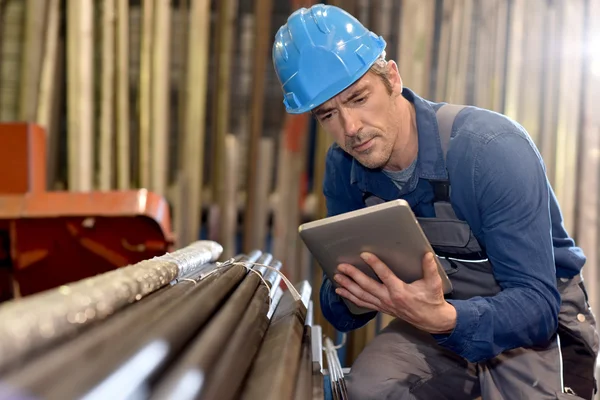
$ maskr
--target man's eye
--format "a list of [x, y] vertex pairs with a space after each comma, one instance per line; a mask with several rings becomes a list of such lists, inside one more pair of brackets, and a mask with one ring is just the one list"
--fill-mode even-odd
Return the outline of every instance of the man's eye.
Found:
[[355, 100], [356, 103], [363, 103], [366, 99], [366, 95], [365, 97], [361, 97]]
[[330, 118], [332, 115], [333, 114], [329, 113], [324, 115], [320, 118], [323, 120], [326, 120]]

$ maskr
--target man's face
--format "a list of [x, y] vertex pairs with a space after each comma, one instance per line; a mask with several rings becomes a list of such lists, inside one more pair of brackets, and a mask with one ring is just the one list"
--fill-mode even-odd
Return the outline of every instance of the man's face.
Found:
[[391, 77], [392, 93], [386, 86], [381, 77], [372, 72], [368, 72], [361, 79], [341, 93], [320, 106], [315, 111], [315, 115], [323, 127], [325, 131], [332, 135], [337, 144], [367, 168], [382, 168], [389, 162], [396, 139], [398, 127], [398, 115], [395, 95], [400, 90], [394, 85], [395, 77]]

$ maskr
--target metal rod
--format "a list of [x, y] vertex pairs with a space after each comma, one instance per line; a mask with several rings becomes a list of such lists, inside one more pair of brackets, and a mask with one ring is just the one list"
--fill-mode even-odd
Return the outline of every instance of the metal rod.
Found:
[[11, 364], [64, 339], [94, 322], [100, 321], [110, 316], [120, 309], [154, 292], [179, 277], [209, 262], [216, 260], [222, 252], [222, 248], [218, 243], [209, 241], [198, 241], [184, 248], [168, 254], [115, 270], [51, 290], [30, 296], [22, 300], [4, 303], [0, 308], [0, 372]]
[[[219, 276], [215, 274], [198, 283], [198, 288], [193, 280], [184, 280], [172, 286], [166, 286], [151, 295], [145, 300], [132, 305], [105, 322], [95, 327], [74, 339], [44, 354], [33, 361], [21, 366], [2, 380], [11, 386], [45, 395], [46, 388], [64, 380], [70, 370], [84, 367], [87, 362], [88, 355], [92, 355], [110, 347], [112, 342], [131, 327], [152, 326], [157, 319], [174, 309], [190, 293], [191, 289], [202, 290]], [[147, 318], [152, 314], [154, 318]]]
[[[269, 324], [267, 313], [269, 308], [268, 301], [269, 289], [262, 283], [260, 283], [249, 306], [238, 326], [234, 328], [234, 333], [220, 357], [213, 366], [211, 365], [205, 384], [200, 394], [200, 398], [207, 399], [232, 400], [241, 387], [244, 379], [259, 349]], [[227, 379], [221, 378], [227, 375]]]
[[303, 330], [303, 320], [302, 313], [297, 311], [303, 307], [302, 302], [295, 302], [288, 289], [284, 294], [276, 309], [260, 349], [257, 353], [239, 398], [245, 400], [252, 399], [268, 400], [275, 399], [293, 399], [295, 379], [299, 365]]
[[[176, 388], [184, 382], [191, 371], [198, 373], [205, 379], [210, 366], [218, 360], [220, 354], [226, 346], [227, 341], [235, 329], [236, 324], [242, 316], [245, 309], [249, 303], [260, 282], [260, 278], [253, 273], [245, 278], [226, 303], [199, 336], [194, 339], [189, 348], [175, 363], [158, 382], [155, 391], [154, 399], [169, 398]], [[202, 385], [191, 391], [193, 396], [197, 396]]]
[[63, 380], [44, 391], [44, 395], [53, 398], [69, 398], [82, 397], [88, 399], [125, 399], [149, 385], [178, 354], [222, 305], [230, 294], [247, 274], [247, 269], [237, 265], [227, 269], [215, 282], [200, 290], [194, 290], [183, 302], [179, 302], [177, 307], [159, 316], [149, 315], [153, 322], [152, 326], [131, 327], [117, 340], [109, 343], [94, 356], [94, 368], [80, 368], [69, 374], [69, 385]]

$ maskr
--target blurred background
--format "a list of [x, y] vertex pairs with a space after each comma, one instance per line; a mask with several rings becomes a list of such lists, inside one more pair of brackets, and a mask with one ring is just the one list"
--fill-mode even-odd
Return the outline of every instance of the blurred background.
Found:
[[[23, 124], [41, 129], [45, 148], [42, 191], [77, 193], [147, 191], [165, 200], [169, 217], [163, 233], [173, 247], [182, 247], [200, 238], [214, 239], [224, 246], [223, 259], [258, 248], [270, 252], [283, 263], [282, 271], [294, 282], [308, 280], [312, 283], [316, 317], [327, 335], [336, 336], [317, 308], [321, 271], [297, 237], [298, 224], [325, 216], [325, 206], [321, 191], [325, 153], [331, 142], [309, 115], [286, 116], [279, 86], [270, 60], [273, 36], [294, 9], [314, 3], [308, 0], [0, 0], [0, 134]], [[600, 295], [598, 287], [598, 240], [600, 126], [600, 0], [340, 0], [326, 2], [343, 7], [387, 41], [387, 57], [397, 61], [405, 85], [430, 100], [476, 105], [506, 114], [526, 126], [546, 162], [548, 176], [562, 208], [565, 226], [588, 256], [585, 273], [592, 306], [598, 310]], [[349, 335], [339, 354], [347, 366], [385, 322], [380, 319]], [[0, 256], [2, 275], [12, 280], [18, 274], [7, 253]], [[6, 285], [7, 298], [20, 295], [26, 278]], [[1, 161], [6, 177], [24, 168]], [[10, 157], [14, 150], [3, 143], [0, 155]], [[0, 216], [5, 217], [5, 197], [0, 197]], [[41, 161], [25, 152], [29, 164]], [[34, 273], [26, 279], [42, 279]], [[48, 211], [48, 218], [61, 212]]]

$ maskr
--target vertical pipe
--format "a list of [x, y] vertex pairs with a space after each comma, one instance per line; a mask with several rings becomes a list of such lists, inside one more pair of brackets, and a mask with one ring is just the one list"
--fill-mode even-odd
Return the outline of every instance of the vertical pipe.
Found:
[[60, 0], [49, 0], [47, 4], [47, 28], [45, 34], [44, 52], [40, 82], [39, 99], [37, 106], [37, 114], [36, 119], [38, 124], [46, 128], [47, 158], [47, 187], [51, 189], [56, 169], [57, 159], [54, 145], [58, 132], [53, 129], [53, 111], [58, 88], [55, 82], [58, 62], [58, 48], [60, 16]]
[[116, 124], [117, 144], [117, 188], [121, 190], [129, 189], [131, 180], [130, 173], [130, 138], [129, 77], [129, 4], [128, 0], [117, 0], [117, 19], [116, 46], [117, 50], [116, 71], [116, 114], [117, 120]]
[[600, 0], [590, 0], [587, 15], [587, 27], [585, 57], [585, 94], [582, 125], [581, 165], [579, 169], [580, 174], [578, 199], [579, 205], [577, 239], [587, 258], [586, 265], [583, 272], [592, 310], [597, 316], [600, 305], [600, 296], [599, 287], [600, 283], [598, 250], [600, 246], [599, 190], [600, 186], [600, 115], [597, 111], [597, 105], [600, 101], [600, 56], [597, 51], [597, 47], [600, 40], [600, 29], [595, 21], [600, 21]]
[[107, 191], [112, 190], [114, 157], [113, 149], [114, 129], [114, 78], [115, 72], [114, 68], [115, 22], [115, 0], [104, 0], [102, 11], [102, 35], [101, 72], [101, 92], [100, 115], [100, 176], [99, 189], [103, 191]]
[[185, 115], [184, 141], [185, 145], [184, 156], [183, 178], [189, 189], [189, 207], [186, 211], [187, 215], [185, 231], [186, 232], [185, 241], [190, 242], [199, 235], [201, 224], [202, 195], [205, 146], [207, 81], [208, 77], [210, 24], [210, 0], [190, 0], [190, 16], [187, 58], [187, 83], [185, 87], [186, 95], [185, 104], [186, 108]]
[[[218, 2], [219, 6], [217, 52], [217, 68], [216, 77], [217, 81], [216, 90], [215, 139], [214, 145], [212, 182], [213, 192], [213, 204], [218, 216], [223, 214], [226, 201], [224, 197], [224, 176], [226, 166], [224, 162], [225, 156], [226, 136], [229, 132], [231, 92], [231, 70], [233, 54], [233, 40], [235, 29], [235, 21], [237, 13], [237, 0], [222, 0]], [[223, 239], [222, 233], [224, 228], [222, 218], [218, 218], [216, 225], [218, 232], [213, 237], [218, 241]]]
[[582, 46], [584, 7], [583, 0], [570, 0], [562, 3], [565, 19], [561, 60], [560, 87], [560, 96], [558, 112], [557, 141], [556, 149], [555, 182], [556, 193], [564, 218], [564, 223], [568, 232], [573, 233], [575, 226], [576, 191], [575, 182], [577, 178], [576, 166], [577, 162], [577, 150], [579, 143], [579, 121], [581, 102], [581, 77], [583, 50]]
[[94, 5], [92, 0], [80, 0], [81, 4], [80, 6], [81, 18], [79, 46], [77, 57], [79, 58], [80, 66], [79, 97], [81, 122], [79, 131], [70, 133], [80, 136], [78, 149], [80, 157], [79, 162], [76, 166], [80, 173], [79, 182], [80, 180], [79, 189], [82, 191], [91, 191], [94, 187], [93, 183], [94, 173], [94, 123], [95, 119], [94, 88], [94, 47]]
[[44, 44], [44, 34], [46, 29], [47, 1], [41, 2], [34, 0], [26, 0], [25, 5], [25, 15], [24, 48], [21, 54], [22, 58], [21, 65], [21, 77], [19, 99], [19, 121], [35, 122], [39, 95], [39, 89], [41, 69], [43, 64]]
[[151, 132], [151, 191], [164, 196], [166, 193], [168, 174], [167, 174], [169, 134], [170, 130], [169, 118], [170, 110], [170, 46], [171, 0], [155, 0], [154, 26], [152, 62], [152, 92], [151, 106], [152, 112], [151, 119], [152, 123], [150, 132]]
[[399, 56], [399, 68], [404, 84], [412, 89], [417, 93], [424, 96], [428, 95], [429, 91], [433, 41], [434, 26], [435, 0], [403, 0], [402, 24], [403, 28]]
[[275, 143], [274, 139], [263, 137], [260, 142], [260, 157], [256, 162], [258, 165], [257, 176], [256, 201], [254, 205], [254, 214], [256, 225], [253, 235], [255, 236], [256, 248], [264, 248], [268, 229], [268, 214], [270, 209], [269, 202], [272, 186], [272, 176], [274, 169]]
[[150, 180], [151, 174], [150, 146], [151, 136], [152, 104], [152, 80], [153, 76], [152, 67], [153, 40], [154, 10], [154, 0], [142, 0], [142, 24], [141, 45], [139, 94], [140, 98], [139, 161], [139, 186], [143, 188], [149, 188], [151, 184]]
[[507, 34], [508, 30], [507, 23], [509, 19], [508, 6], [506, 1], [500, 0], [497, 4], [497, 19], [495, 29], [494, 62], [493, 68], [492, 101], [491, 109], [502, 114], [504, 111], [505, 94], [506, 86], [505, 84], [506, 70], [505, 66], [507, 57]]
[[266, 67], [271, 39], [271, 26], [272, 0], [255, 0], [255, 24], [253, 72], [250, 123], [250, 134], [248, 144], [247, 162], [246, 201], [245, 212], [244, 251], [247, 252], [254, 248], [264, 248], [264, 238], [257, 235], [258, 225], [266, 224], [266, 221], [257, 219], [257, 212], [262, 215], [266, 214], [262, 209], [268, 206], [267, 202], [260, 203], [257, 198], [261, 195], [258, 191], [258, 161], [262, 156], [260, 152], [260, 138], [264, 129], [263, 123], [264, 119], [265, 87]]
[[237, 138], [232, 134], [226, 135], [226, 142], [224, 160], [226, 167], [224, 171], [224, 181], [223, 206], [221, 214], [222, 224], [222, 239], [221, 243], [223, 247], [222, 259], [226, 260], [232, 257], [237, 253], [236, 248], [236, 241], [237, 213], [238, 209], [237, 204], [238, 164], [240, 158]]
[[587, 258], [586, 266], [583, 271], [592, 309], [597, 315], [600, 302], [598, 264], [598, 257], [600, 220], [598, 216], [599, 209], [600, 171], [600, 116], [596, 110], [597, 105], [600, 101], [600, 56], [594, 46], [597, 46], [600, 40], [600, 28], [593, 21], [600, 21], [600, 0], [591, 0], [587, 14], [587, 26], [585, 56], [585, 94], [582, 124], [582, 142], [580, 147], [581, 155], [580, 175], [578, 189], [578, 208], [577, 239]]
[[267, 207], [267, 203], [257, 201], [260, 195], [258, 187], [258, 162], [261, 158], [260, 138], [264, 129], [263, 127], [265, 95], [265, 80], [267, 59], [269, 54], [269, 48], [271, 29], [271, 15], [273, 7], [273, 0], [256, 0], [254, 11], [255, 16], [254, 33], [254, 56], [252, 80], [252, 110], [250, 114], [250, 135], [248, 143], [247, 165], [248, 173], [246, 183], [246, 207], [244, 237], [244, 251], [247, 252], [255, 248], [264, 248], [264, 238], [257, 234], [258, 225], [264, 225], [266, 221], [257, 219], [257, 214], [265, 215], [263, 208]]
[[93, 92], [94, 78], [93, 55], [94, 46], [93, 27], [93, 4], [91, 0], [67, 0], [68, 18], [68, 64], [67, 68], [69, 77], [68, 84], [68, 106], [67, 117], [69, 121], [68, 126], [69, 188], [74, 191], [91, 191], [92, 185], [94, 159], [93, 147], [94, 101]]
[[524, 40], [524, 29], [525, 5], [524, 0], [514, 0], [512, 5], [509, 30], [510, 30], [510, 39], [507, 45], [507, 55], [508, 61], [506, 79], [506, 95], [504, 109], [504, 113], [508, 116], [516, 120], [518, 119], [519, 108], [521, 99], [519, 97], [520, 91], [520, 76], [523, 64], [522, 57], [522, 44]]
[[78, 72], [78, 54], [80, 34], [78, 30], [80, 22], [79, 8], [83, 6], [82, 2], [78, 0], [67, 0], [67, 74], [70, 78], [67, 81], [67, 150], [68, 160], [67, 164], [68, 170], [68, 186], [71, 191], [77, 191], [80, 189], [79, 180], [79, 172], [78, 168], [80, 156], [78, 150], [79, 135], [77, 134], [80, 128], [80, 108], [79, 89], [78, 89], [80, 78]]

